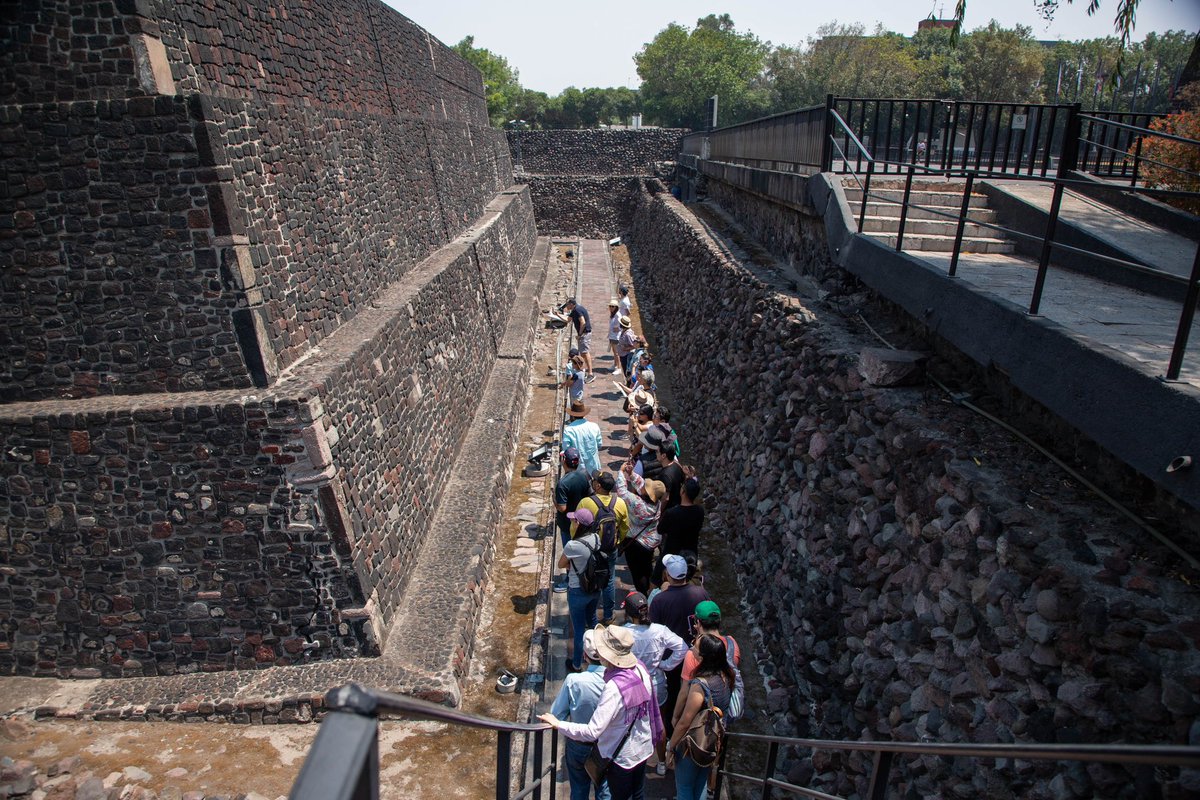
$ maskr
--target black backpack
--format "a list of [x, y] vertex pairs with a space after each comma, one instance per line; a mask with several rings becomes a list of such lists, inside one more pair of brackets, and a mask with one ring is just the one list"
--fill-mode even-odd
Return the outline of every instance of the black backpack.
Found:
[[607, 505], [600, 504], [599, 495], [592, 495], [593, 501], [599, 510], [595, 517], [591, 530], [598, 532], [600, 539], [600, 551], [607, 555], [613, 554], [617, 549], [617, 519], [614, 509], [617, 498], [615, 492], [611, 496]]
[[589, 550], [589, 557], [582, 570], [574, 568], [574, 561], [572, 567], [578, 576], [580, 589], [589, 594], [601, 591], [609, 585], [611, 571], [609, 556], [600, 549], [592, 547], [577, 536], [575, 540]]

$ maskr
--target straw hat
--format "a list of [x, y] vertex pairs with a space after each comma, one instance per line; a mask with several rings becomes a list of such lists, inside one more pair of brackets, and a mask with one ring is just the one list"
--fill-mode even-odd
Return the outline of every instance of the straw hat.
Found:
[[618, 318], [619, 324], [621, 328], [628, 329], [632, 327], [632, 320], [627, 316], [623, 315]]
[[631, 653], [635, 640], [634, 633], [623, 626], [612, 625], [607, 627], [601, 624], [594, 628], [594, 642], [596, 650], [603, 659], [614, 666], [620, 668], [633, 668], [637, 663], [637, 657]]
[[573, 401], [568, 412], [569, 416], [576, 418], [582, 418], [587, 416], [587, 409], [586, 404], [582, 401]]
[[656, 503], [667, 493], [667, 489], [665, 485], [662, 481], [654, 480], [647, 480], [644, 484], [644, 491], [651, 502]]

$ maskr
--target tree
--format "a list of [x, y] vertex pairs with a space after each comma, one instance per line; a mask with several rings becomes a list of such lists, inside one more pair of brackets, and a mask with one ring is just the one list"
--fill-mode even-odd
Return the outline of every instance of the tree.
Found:
[[[1200, 173], [1200, 145], [1173, 141], [1150, 136], [1144, 139], [1142, 151], [1143, 162], [1142, 175], [1148, 187], [1195, 192], [1200, 188], [1200, 179], [1194, 176]], [[1151, 129], [1200, 142], [1200, 82], [1193, 82], [1179, 91], [1180, 109], [1164, 118], [1154, 120], [1150, 125]], [[1200, 214], [1200, 200], [1187, 197], [1167, 197], [1165, 201], [1196, 214]]]
[[905, 96], [911, 92], [919, 71], [903, 37], [879, 27], [869, 36], [862, 24], [842, 25], [834, 22], [818, 27], [818, 35], [809, 39], [805, 49], [779, 48], [767, 58], [767, 74], [775, 84], [776, 107], [799, 107], [823, 103], [827, 94], [861, 97]]
[[510, 66], [506, 59], [486, 49], [474, 47], [474, 37], [468, 35], [451, 48], [476, 67], [482, 73], [490, 121], [493, 126], [499, 127], [509, 120], [514, 118], [515, 108], [522, 99], [523, 91], [518, 78], [518, 72]]
[[642, 80], [641, 95], [644, 109], [650, 121], [667, 126], [698, 127], [702, 124], [705, 101], [714, 94], [719, 96], [719, 108], [722, 125], [761, 115], [768, 107], [769, 95], [763, 76], [764, 62], [771, 46], [749, 32], [738, 32], [728, 14], [704, 16], [691, 30], [673, 22], [660, 32], [634, 56], [638, 74]]
[[1025, 25], [1006, 30], [993, 20], [986, 27], [975, 30], [960, 41], [963, 92], [965, 98], [980, 101], [993, 101], [1040, 102], [1043, 95], [1042, 91], [1045, 51], [1032, 37], [1032, 30]]

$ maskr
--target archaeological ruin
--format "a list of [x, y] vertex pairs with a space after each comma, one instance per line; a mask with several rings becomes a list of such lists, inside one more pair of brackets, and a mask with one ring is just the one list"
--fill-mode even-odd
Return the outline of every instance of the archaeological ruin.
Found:
[[[640, 313], [665, 364], [687, 461], [701, 466], [761, 669], [759, 731], [778, 735], [932, 742], [1200, 744], [1200, 600], [1195, 589], [1200, 481], [1196, 469], [1163, 470], [1180, 456], [1200, 457], [1198, 336], [1176, 381], [1049, 319], [857, 230], [852, 185], [833, 172], [798, 174], [690, 151], [685, 130], [501, 131], [489, 126], [481, 74], [419, 25], [374, 0], [45, 2], [13, 5], [5, 21], [0, 136], [5, 179], [0, 204], [0, 675], [90, 683], [72, 718], [292, 722], [319, 720], [324, 690], [350, 680], [455, 706], [461, 702], [492, 577], [511, 474], [525, 462], [520, 433], [535, 385], [533, 339], [543, 327], [562, 250], [593, 239], [627, 246]], [[970, 797], [1185, 797], [1200, 790], [1200, 771], [1086, 765], [978, 764], [922, 756], [903, 768], [910, 796]], [[857, 754], [781, 761], [781, 774], [844, 794], [863, 791], [871, 760]], [[977, 413], [979, 407], [1025, 431], [1078, 475]], [[913, 353], [914, 371], [890, 380], [891, 346]], [[1080, 475], [1135, 512], [1137, 523], [1089, 490]]]

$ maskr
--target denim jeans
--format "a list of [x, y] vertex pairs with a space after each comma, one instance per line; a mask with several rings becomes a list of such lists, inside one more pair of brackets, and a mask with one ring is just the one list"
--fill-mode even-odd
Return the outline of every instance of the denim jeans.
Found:
[[707, 793], [708, 778], [712, 767], [700, 767], [688, 757], [683, 754], [683, 747], [678, 747], [675, 752], [675, 765], [674, 769], [676, 786], [676, 800], [705, 800]]
[[573, 646], [571, 656], [571, 663], [575, 669], [581, 668], [582, 658], [583, 636], [585, 631], [595, 627], [597, 620], [596, 612], [602, 592], [588, 593], [576, 587], [570, 587], [567, 594], [569, 613], [573, 636]]
[[644, 800], [645, 761], [628, 770], [622, 769], [615, 762], [611, 764], [608, 774], [608, 782], [612, 800]]
[[615, 601], [617, 570], [617, 564], [618, 554], [614, 552], [610, 557], [610, 580], [605, 588], [601, 590], [602, 606], [603, 613], [601, 614], [601, 618], [606, 619], [612, 619], [615, 612]]
[[[592, 743], [579, 742], [572, 740], [565, 740], [565, 764], [567, 769], [570, 788], [570, 800], [588, 800], [592, 787], [592, 782], [584, 767], [587, 758], [592, 748]], [[595, 800], [611, 800], [607, 782], [603, 782], [601, 786], [595, 789]]]

